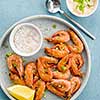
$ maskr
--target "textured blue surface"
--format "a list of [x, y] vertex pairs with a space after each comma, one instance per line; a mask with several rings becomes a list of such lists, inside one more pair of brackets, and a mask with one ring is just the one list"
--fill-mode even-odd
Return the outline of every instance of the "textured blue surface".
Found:
[[[95, 35], [97, 39], [94, 41], [89, 38], [82, 33], [86, 40], [88, 44], [89, 48], [91, 52], [92, 58], [92, 65], [91, 67], [92, 69], [90, 77], [88, 83], [86, 87], [82, 93], [77, 99], [78, 100], [99, 100], [100, 98], [100, 51], [99, 53], [100, 49], [100, 2], [97, 10], [92, 16], [85, 18], [79, 18], [72, 15], [68, 10], [65, 3], [65, 0], [61, 0], [62, 4], [62, 8], [72, 17], [87, 29], [94, 35]], [[46, 9], [45, 6], [45, 0], [0, 0], [0, 38], [8, 28], [17, 21], [25, 17], [33, 15], [44, 14], [49, 14]], [[1, 89], [0, 90], [0, 100], [9, 100], [5, 94], [3, 93]], [[63, 17], [62, 16], [58, 14], [53, 14], [59, 17]], [[65, 20], [67, 20], [66, 17]]]

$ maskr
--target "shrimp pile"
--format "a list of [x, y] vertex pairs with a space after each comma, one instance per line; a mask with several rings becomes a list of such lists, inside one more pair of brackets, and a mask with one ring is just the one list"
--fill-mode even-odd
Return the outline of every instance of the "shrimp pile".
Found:
[[[55, 33], [50, 37], [44, 39], [53, 44], [53, 47], [45, 47], [44, 50], [47, 55], [48, 56], [42, 56], [38, 58], [35, 62], [31, 61], [25, 65], [24, 66], [22, 58], [18, 55], [17, 54], [13, 54], [8, 57], [7, 58], [7, 63], [9, 71], [9, 76], [12, 81], [17, 84], [24, 85], [25, 85], [33, 89], [34, 90], [36, 90], [34, 100], [41, 100], [43, 96], [46, 89], [65, 100], [69, 100], [80, 87], [82, 82], [83, 74], [83, 73], [81, 70], [82, 67], [84, 63], [84, 60], [82, 56], [82, 51], [84, 50], [84, 46], [82, 42], [75, 32], [70, 29], [66, 30], [62, 30]], [[72, 41], [72, 43], [70, 42], [68, 41]]]

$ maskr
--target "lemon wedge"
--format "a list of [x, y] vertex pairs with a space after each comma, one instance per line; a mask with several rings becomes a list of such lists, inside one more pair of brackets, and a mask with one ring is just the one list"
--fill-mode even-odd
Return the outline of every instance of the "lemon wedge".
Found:
[[10, 94], [18, 100], [34, 100], [34, 98], [35, 90], [33, 90], [26, 86], [19, 85], [15, 85], [13, 86], [7, 88], [7, 89]]

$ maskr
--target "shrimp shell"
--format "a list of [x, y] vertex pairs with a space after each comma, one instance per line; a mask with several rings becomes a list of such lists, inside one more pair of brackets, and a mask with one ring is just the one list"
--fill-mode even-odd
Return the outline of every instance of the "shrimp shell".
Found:
[[62, 97], [62, 98], [66, 96], [64, 92], [63, 94], [63, 92], [59, 91], [49, 83], [46, 84], [48, 90], [60, 97]]
[[31, 62], [27, 64], [25, 68], [25, 81], [27, 86], [32, 87], [34, 78], [37, 74], [36, 66], [34, 62]]
[[69, 70], [65, 71], [67, 72], [63, 72], [55, 71], [53, 73], [53, 78], [56, 79], [64, 79], [64, 80], [69, 78], [71, 74]]
[[82, 42], [76, 34], [75, 32], [70, 29], [66, 31], [70, 34], [71, 39], [74, 44], [73, 45], [67, 44], [68, 47], [71, 52], [79, 53], [83, 53], [82, 52], [84, 48], [83, 43]]
[[69, 62], [71, 66], [70, 69], [71, 73], [75, 76], [78, 76], [83, 77], [83, 74], [80, 70], [81, 66], [82, 67], [84, 63], [84, 61], [81, 55], [79, 54], [74, 54], [72, 58], [70, 58]]
[[72, 77], [70, 81], [71, 83], [71, 89], [68, 91], [67, 95], [69, 98], [79, 89], [81, 85], [81, 81], [79, 77]]
[[33, 86], [33, 87], [31, 88], [36, 89], [35, 98], [35, 100], [41, 100], [42, 97], [44, 93], [45, 89], [45, 82], [41, 80], [38, 80]]
[[55, 64], [59, 61], [57, 59], [50, 57], [45, 56], [43, 57], [38, 58], [37, 63], [38, 72], [42, 80], [47, 81], [51, 81], [51, 80], [53, 77], [52, 69], [50, 68], [50, 64], [54, 64], [53, 63]]
[[62, 58], [69, 53], [69, 51], [66, 45], [62, 43], [61, 44], [57, 44], [51, 48], [46, 47], [45, 50], [45, 52], [48, 54], [46, 55], [52, 56], [56, 58]]
[[17, 75], [11, 72], [9, 74], [10, 79], [16, 84], [25, 85], [25, 82], [23, 78], [21, 78]]
[[57, 32], [53, 34], [51, 38], [44, 38], [49, 42], [51, 42], [55, 44], [60, 43], [65, 43], [69, 41], [70, 39], [70, 37], [67, 31], [61, 30], [59, 31], [57, 31]]
[[[70, 53], [72, 54], [69, 54], [62, 58], [58, 63], [57, 67], [59, 71], [64, 72], [65, 72], [70, 68], [71, 64], [70, 65], [69, 60], [72, 56], [73, 58], [74, 53]], [[62, 66], [66, 67], [65, 71], [64, 69], [63, 71]]]
[[61, 79], [52, 79], [51, 83], [53, 87], [55, 87], [58, 91], [65, 92], [69, 91], [71, 87], [71, 85], [70, 81]]
[[[13, 54], [7, 58], [7, 62], [9, 70], [13, 73], [18, 74], [19, 74], [20, 77], [23, 77], [24, 73], [24, 70], [22, 58], [16, 54]], [[17, 66], [14, 66], [15, 65]]]

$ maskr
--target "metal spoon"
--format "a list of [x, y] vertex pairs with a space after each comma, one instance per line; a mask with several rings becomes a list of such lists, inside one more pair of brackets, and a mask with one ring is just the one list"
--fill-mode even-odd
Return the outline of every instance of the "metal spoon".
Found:
[[74, 20], [69, 16], [62, 10], [61, 11], [61, 6], [59, 5], [61, 5], [59, 0], [47, 0], [46, 3], [46, 7], [47, 7], [49, 12], [51, 13], [55, 13], [59, 12], [60, 13], [66, 17], [68, 18], [66, 19], [68, 19], [73, 23], [82, 31], [88, 36], [92, 39], [95, 40], [97, 38], [95, 37], [82, 26], [77, 22]]

